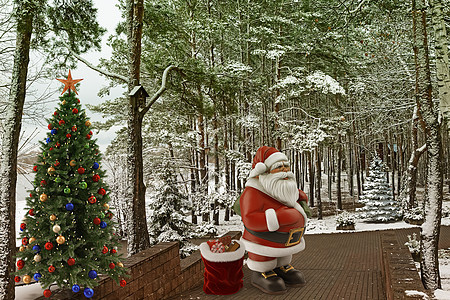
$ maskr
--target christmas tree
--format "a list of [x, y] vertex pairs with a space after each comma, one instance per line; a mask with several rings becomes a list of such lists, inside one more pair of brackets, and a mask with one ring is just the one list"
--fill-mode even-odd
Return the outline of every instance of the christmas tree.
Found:
[[84, 288], [84, 295], [89, 298], [93, 296], [93, 287], [97, 285], [97, 274], [104, 274], [109, 276], [122, 286], [126, 286], [126, 281], [122, 278], [126, 271], [117, 252], [119, 245], [119, 238], [114, 232], [115, 222], [109, 204], [108, 186], [103, 181], [106, 172], [100, 168], [101, 156], [95, 139], [92, 139], [91, 123], [87, 118], [85, 112], [76, 96], [75, 84], [82, 79], [73, 80], [69, 69], [68, 79], [57, 79], [65, 84], [59, 106], [48, 121], [48, 132], [45, 142], [40, 142], [42, 151], [34, 168], [35, 176], [33, 184], [34, 188], [27, 198], [27, 211], [24, 221], [20, 226], [22, 245], [19, 249], [15, 282], [30, 283], [34, 278], [45, 289], [44, 296], [49, 298], [51, 294], [49, 286], [54, 283], [61, 288], [71, 288], [75, 293]]
[[386, 179], [385, 167], [381, 159], [376, 158], [371, 162], [369, 174], [364, 185], [364, 189], [363, 193], [359, 199], [359, 202], [364, 203], [364, 207], [358, 209], [361, 213], [361, 218], [368, 222], [390, 222], [399, 220], [401, 217], [400, 209], [397, 202], [393, 200], [392, 190]]
[[195, 236], [194, 229], [191, 223], [185, 220], [183, 211], [188, 212], [188, 197], [180, 192], [174, 174], [173, 168], [168, 165], [162, 169], [160, 174], [161, 184], [156, 193], [152, 198], [152, 202], [149, 207], [153, 212], [149, 220], [149, 231], [152, 245], [161, 242], [180, 241], [180, 255], [183, 259], [197, 248], [189, 242], [188, 239]]

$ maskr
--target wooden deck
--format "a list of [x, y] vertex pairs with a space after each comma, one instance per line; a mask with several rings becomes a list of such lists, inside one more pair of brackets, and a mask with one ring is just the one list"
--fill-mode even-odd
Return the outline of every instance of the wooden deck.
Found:
[[[306, 249], [293, 257], [292, 265], [303, 272], [307, 279], [307, 285], [301, 288], [288, 288], [287, 294], [275, 296], [265, 294], [250, 284], [250, 270], [244, 265], [244, 286], [237, 294], [226, 296], [207, 295], [203, 291], [201, 285], [172, 299], [287, 299], [328, 299], [332, 300], [343, 299], [347, 300], [378, 299], [386, 299], [384, 291], [381, 269], [381, 262], [380, 235], [383, 231], [373, 232], [343, 233], [313, 235], [306, 235]], [[444, 248], [450, 248], [450, 227], [442, 227], [439, 247]], [[415, 232], [419, 233], [419, 228], [395, 230], [399, 242], [403, 245], [407, 240], [407, 235]]]

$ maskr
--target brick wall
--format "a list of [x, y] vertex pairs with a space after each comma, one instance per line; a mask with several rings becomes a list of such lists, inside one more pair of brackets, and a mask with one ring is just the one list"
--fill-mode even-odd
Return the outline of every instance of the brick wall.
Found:
[[395, 232], [387, 232], [380, 235], [381, 239], [382, 273], [384, 279], [386, 295], [386, 299], [390, 300], [395, 299], [423, 299], [423, 297], [419, 295], [412, 296], [414, 295], [407, 296], [405, 292], [407, 290], [411, 290], [421, 292], [426, 294], [431, 298], [429, 291], [425, 290], [422, 283], [409, 250], [406, 246], [399, 243], [397, 238]]
[[[179, 252], [179, 246], [178, 242], [168, 242], [166, 243], [160, 243], [146, 250], [140, 252], [128, 258], [123, 261], [124, 266], [128, 268], [130, 277], [126, 279], [127, 285], [123, 288], [119, 286], [109, 277], [99, 277], [99, 284], [94, 290], [94, 299], [121, 300], [129, 300], [146, 299], [151, 300], [162, 299], [166, 299], [181, 293], [199, 285], [203, 284], [203, 273], [204, 267], [199, 250], [195, 251], [192, 255], [180, 261]], [[83, 294], [82, 291], [76, 294], [69, 290], [57, 290], [53, 292], [51, 299], [86, 299]], [[239, 239], [241, 232], [231, 232], [226, 235], [231, 235], [233, 239]], [[48, 299], [42, 296], [38, 298], [39, 300]]]

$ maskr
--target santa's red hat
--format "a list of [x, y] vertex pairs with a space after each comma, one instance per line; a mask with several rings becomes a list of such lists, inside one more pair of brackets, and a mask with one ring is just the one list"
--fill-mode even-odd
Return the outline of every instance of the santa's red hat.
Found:
[[277, 162], [288, 161], [287, 156], [279, 151], [275, 148], [266, 146], [261, 146], [257, 151], [255, 155], [253, 160], [252, 169], [249, 176], [250, 178], [258, 176], [265, 173], [265, 172], [269, 171], [272, 165]]

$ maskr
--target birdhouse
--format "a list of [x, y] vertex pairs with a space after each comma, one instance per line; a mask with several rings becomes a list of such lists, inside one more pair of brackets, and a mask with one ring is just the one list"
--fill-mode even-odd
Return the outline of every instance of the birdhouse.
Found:
[[144, 107], [146, 104], [146, 99], [149, 95], [143, 87], [144, 86], [138, 85], [136, 86], [135, 86], [129, 94], [129, 96], [135, 98], [135, 104], [136, 102], [139, 107]]

